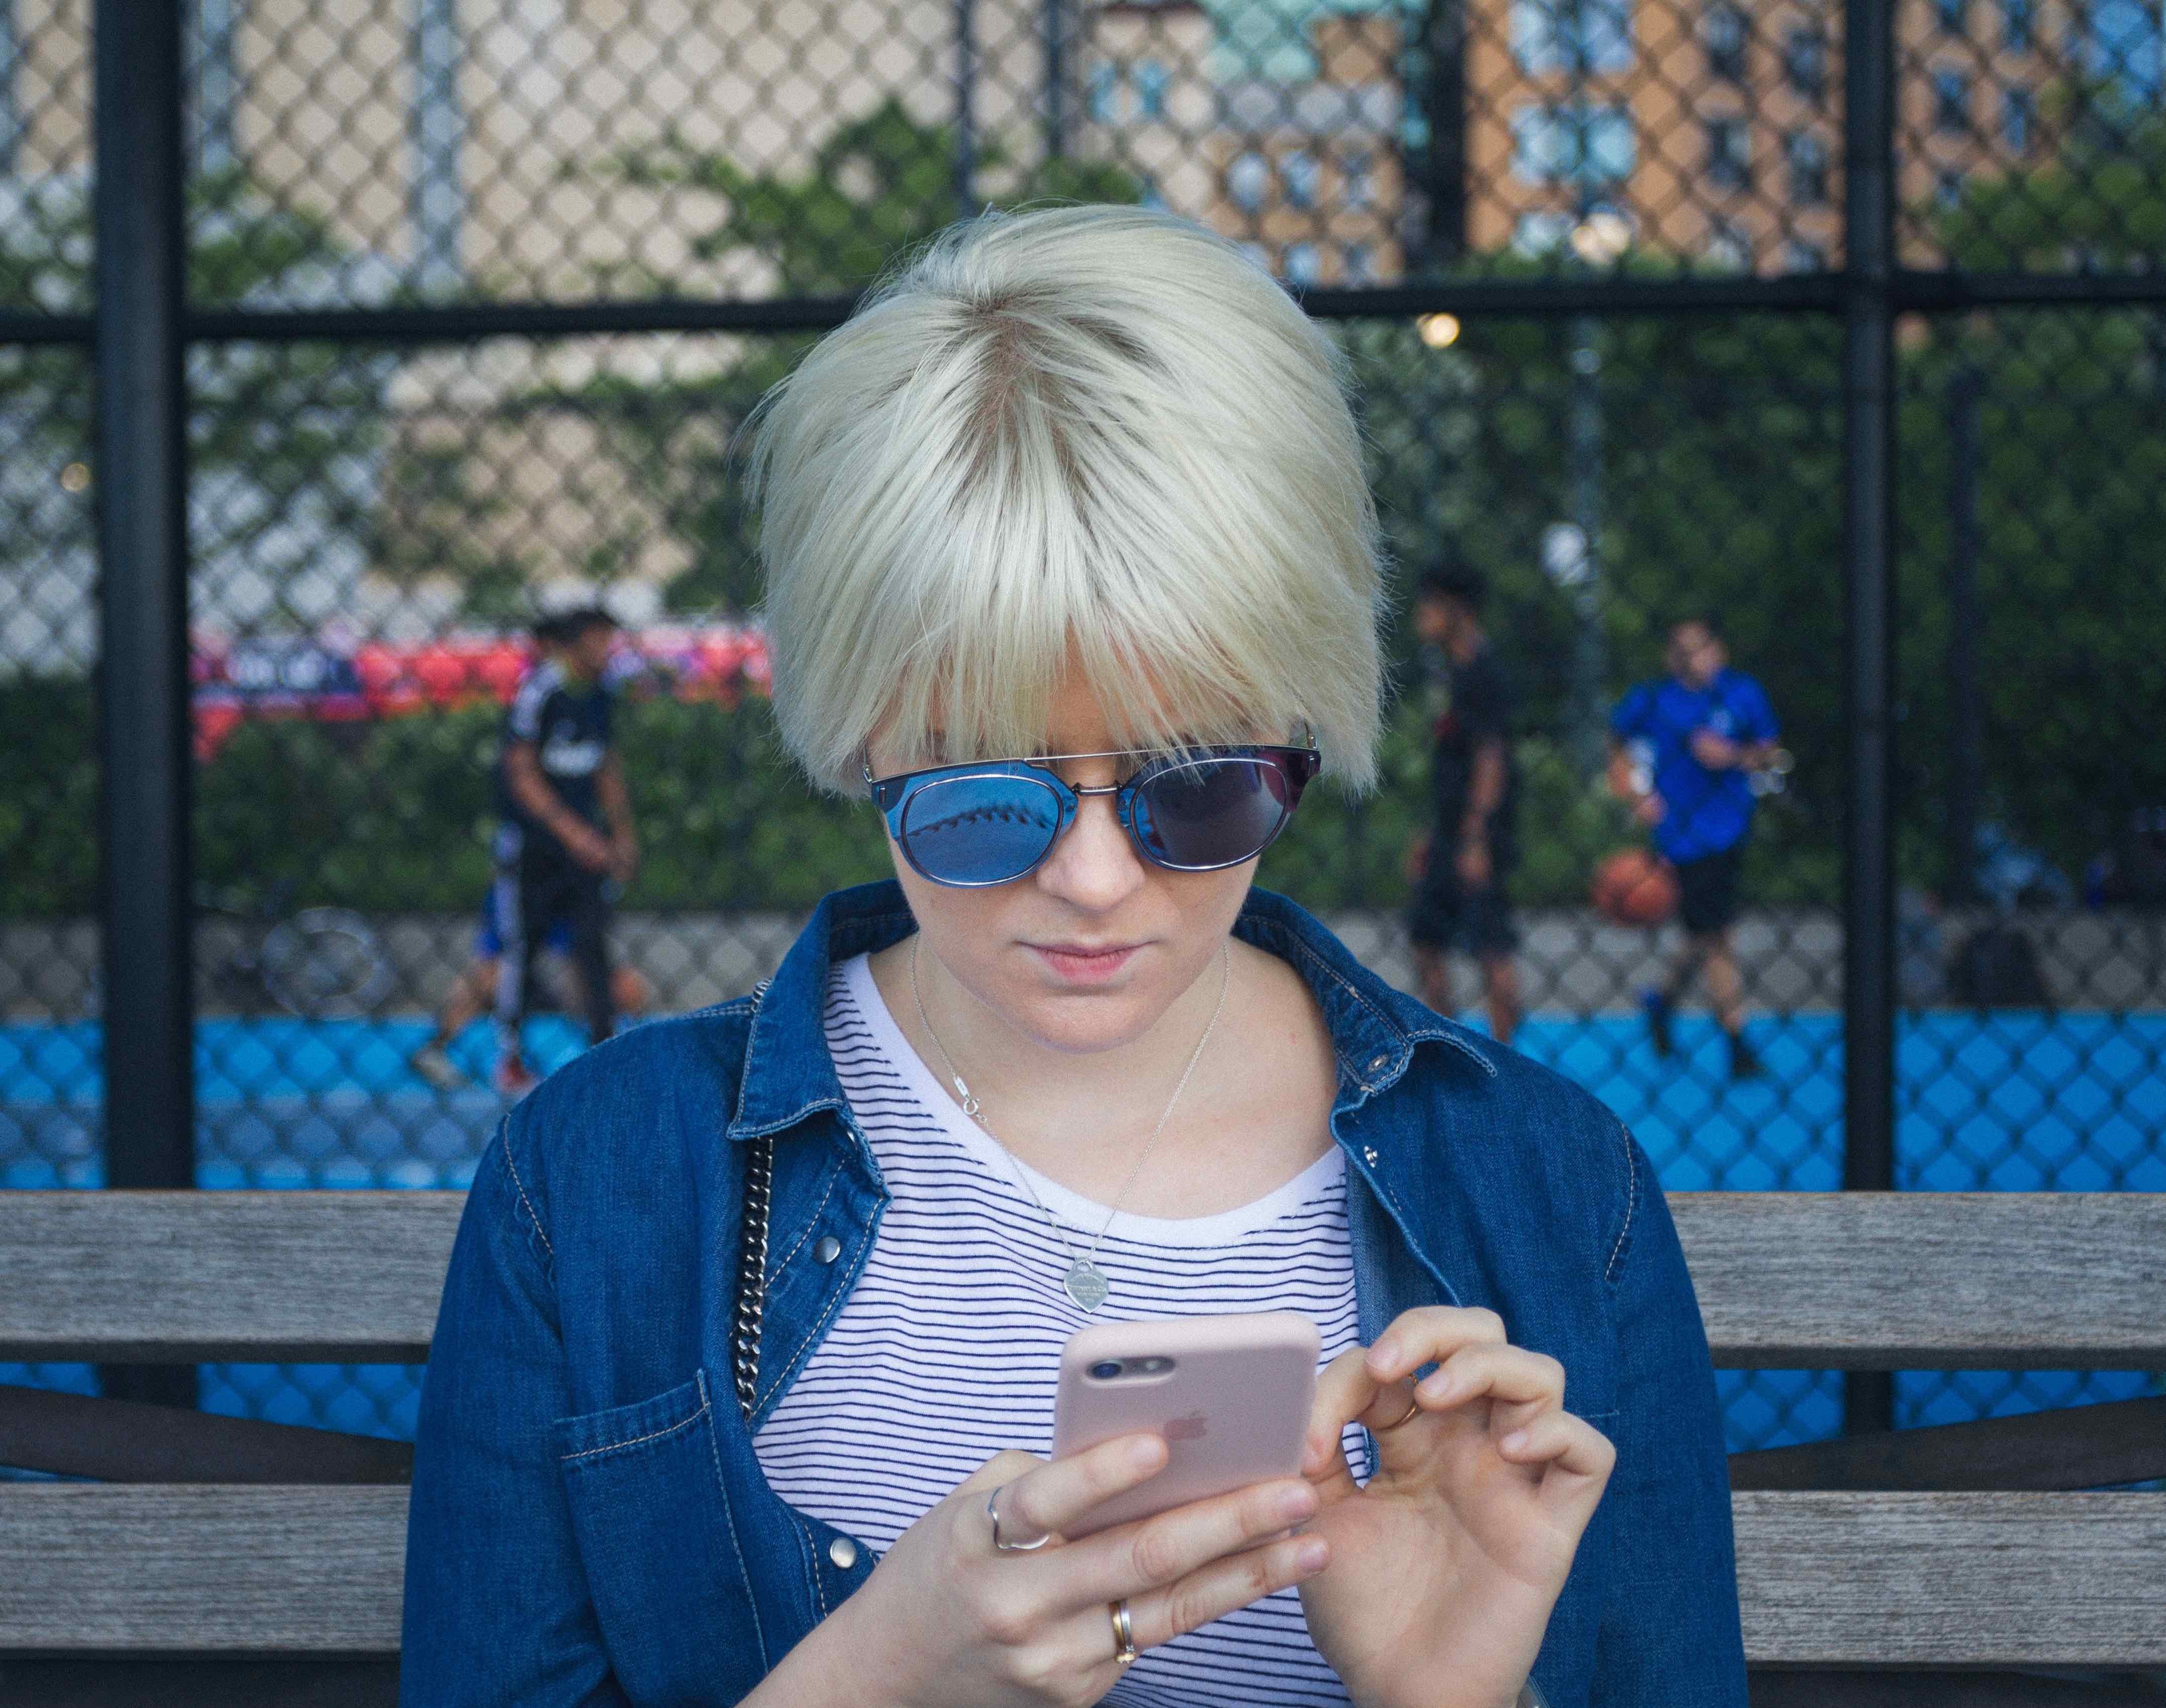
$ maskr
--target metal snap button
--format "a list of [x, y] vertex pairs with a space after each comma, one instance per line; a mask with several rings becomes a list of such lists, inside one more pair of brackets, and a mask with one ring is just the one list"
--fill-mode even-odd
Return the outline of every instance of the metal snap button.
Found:
[[1381, 1070], [1387, 1065], [1390, 1058], [1388, 1055], [1380, 1054], [1372, 1058], [1368, 1067], [1371, 1072]]
[[816, 1262], [822, 1265], [832, 1263], [841, 1253], [842, 1247], [840, 1240], [832, 1235], [823, 1236], [816, 1241], [813, 1253]]
[[833, 1566], [839, 1569], [848, 1570], [856, 1564], [858, 1552], [857, 1545], [849, 1537], [838, 1536], [829, 1544], [828, 1555]]
[[1378, 1161], [1378, 1152], [1372, 1147], [1365, 1147], [1363, 1151], [1364, 1159], [1373, 1167]]

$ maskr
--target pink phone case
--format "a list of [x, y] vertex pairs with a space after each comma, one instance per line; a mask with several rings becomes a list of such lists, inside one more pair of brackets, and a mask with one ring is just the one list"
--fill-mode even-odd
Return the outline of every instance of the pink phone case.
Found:
[[[1070, 1529], [1070, 1539], [1259, 1482], [1297, 1475], [1316, 1380], [1321, 1338], [1314, 1324], [1291, 1312], [1117, 1322], [1087, 1328], [1073, 1336], [1063, 1352], [1056, 1405], [1054, 1457], [1062, 1458], [1122, 1435], [1148, 1431], [1165, 1437], [1170, 1450], [1169, 1463], [1152, 1479], [1102, 1504]], [[1154, 1357], [1171, 1361], [1164, 1373], [1103, 1381], [1090, 1374], [1096, 1365]]]

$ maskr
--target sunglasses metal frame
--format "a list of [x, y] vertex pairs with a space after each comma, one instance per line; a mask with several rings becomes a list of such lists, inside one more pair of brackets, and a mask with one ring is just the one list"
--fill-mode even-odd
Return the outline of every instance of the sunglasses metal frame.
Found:
[[[1073, 824], [1084, 797], [1114, 796], [1117, 820], [1140, 857], [1148, 863], [1171, 872], [1201, 872], [1228, 869], [1259, 857], [1282, 832], [1307, 785], [1322, 767], [1313, 735], [1302, 745], [1269, 743], [1208, 746], [1189, 749], [1112, 750], [1045, 755], [1034, 757], [961, 762], [874, 778], [867, 761], [860, 766], [870, 797], [887, 823], [889, 832], [914, 870], [929, 882], [948, 888], [991, 888], [1018, 880], [1043, 862]], [[1211, 759], [1266, 758], [1282, 764], [1292, 788], [1293, 799], [1265, 841], [1247, 855], [1207, 865], [1178, 865], [1160, 858], [1147, 847], [1137, 829], [1133, 808], [1136, 793], [1151, 779], [1169, 770]], [[1045, 788], [1058, 803], [1058, 820], [1044, 848], [1029, 865], [1006, 878], [973, 881], [941, 877], [924, 868], [903, 832], [902, 812], [911, 795], [928, 780], [961, 781], [975, 777], [1015, 779]], [[1072, 785], [1050, 768], [1054, 764], [1080, 760], [1141, 756], [1149, 762], [1120, 783], [1101, 785]]]

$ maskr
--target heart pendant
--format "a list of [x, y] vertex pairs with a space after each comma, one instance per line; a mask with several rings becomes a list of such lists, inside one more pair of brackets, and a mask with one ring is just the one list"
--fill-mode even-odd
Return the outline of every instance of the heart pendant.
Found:
[[1079, 1257], [1071, 1264], [1064, 1279], [1065, 1289], [1077, 1306], [1087, 1314], [1094, 1312], [1107, 1296], [1110, 1287], [1103, 1273], [1087, 1257]]

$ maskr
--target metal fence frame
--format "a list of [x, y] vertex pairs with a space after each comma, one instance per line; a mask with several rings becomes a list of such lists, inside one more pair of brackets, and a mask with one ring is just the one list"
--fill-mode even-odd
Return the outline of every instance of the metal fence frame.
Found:
[[[108, 1184], [119, 1188], [188, 1188], [194, 1178], [190, 823], [184, 356], [189, 345], [243, 340], [457, 344], [493, 336], [806, 330], [836, 325], [852, 308], [850, 298], [501, 303], [345, 310], [193, 311], [184, 298], [182, 13], [179, 0], [94, 0], [97, 298], [90, 316], [0, 312], [0, 344], [74, 345], [92, 352], [97, 411], [97, 514], [103, 630], [98, 693], [103, 800], [100, 825]], [[1846, 0], [1843, 264], [1836, 271], [1778, 277], [1446, 282], [1306, 293], [1304, 304], [1317, 317], [1669, 315], [1745, 312], [1840, 316], [1843, 325], [1845, 831], [1843, 849], [1845, 1189], [1893, 1190], [1896, 1014], [1894, 824], [1895, 322], [1899, 314], [2028, 306], [2166, 305], [2166, 273], [2047, 276], [1902, 269], [1895, 250], [1895, 18], [1893, 0]], [[1846, 1383], [1846, 1426], [1854, 1431], [1891, 1427], [1894, 1384], [1886, 1374], [1853, 1373]], [[110, 1372], [108, 1390], [185, 1401], [173, 1373]]]

